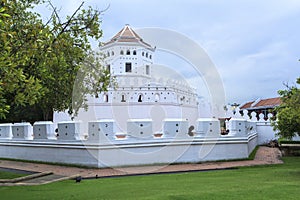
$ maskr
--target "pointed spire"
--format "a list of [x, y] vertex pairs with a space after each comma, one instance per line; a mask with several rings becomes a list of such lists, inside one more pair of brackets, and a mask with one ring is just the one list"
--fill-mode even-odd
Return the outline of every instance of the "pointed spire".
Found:
[[129, 24], [126, 24], [123, 29], [118, 32], [115, 36], [113, 36], [111, 40], [104, 44], [104, 46], [110, 44], [118, 42], [121, 42], [140, 43], [147, 46], [149, 49], [149, 47], [152, 48], [151, 45], [143, 41], [143, 39], [131, 28]]

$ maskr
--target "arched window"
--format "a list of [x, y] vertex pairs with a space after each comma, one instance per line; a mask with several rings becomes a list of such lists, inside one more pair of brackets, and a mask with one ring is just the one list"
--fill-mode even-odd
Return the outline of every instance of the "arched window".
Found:
[[146, 75], [150, 75], [150, 66], [148, 65], [146, 65]]
[[152, 55], [150, 55], [149, 58], [152, 59]]
[[124, 55], [124, 51], [122, 49], [120, 52], [120, 55]]
[[113, 52], [112, 50], [111, 55], [114, 56], [114, 51]]
[[108, 102], [108, 94], [104, 94], [103, 97], [103, 102]]
[[146, 58], [148, 58], [148, 53], [146, 53]]
[[130, 55], [130, 50], [127, 50], [126, 53], [126, 55]]
[[142, 102], [143, 100], [143, 95], [141, 94], [139, 94], [138, 98], [138, 102]]
[[159, 102], [160, 98], [159, 94], [157, 92], [155, 95], [155, 102]]
[[144, 56], [144, 52], [142, 52], [142, 56]]
[[122, 94], [121, 98], [121, 102], [126, 102], [126, 98], [125, 94]]
[[133, 55], [136, 55], [136, 50], [134, 50], [133, 53]]
[[108, 58], [110, 55], [110, 53], [108, 51], [107, 54]]

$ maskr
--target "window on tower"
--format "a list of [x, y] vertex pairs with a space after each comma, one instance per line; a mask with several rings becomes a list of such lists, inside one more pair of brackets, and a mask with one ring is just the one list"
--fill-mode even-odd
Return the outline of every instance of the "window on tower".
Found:
[[143, 102], [143, 95], [141, 94], [139, 94], [138, 98], [138, 102]]
[[122, 97], [121, 102], [126, 102], [126, 99], [125, 94], [122, 94], [121, 99]]
[[148, 65], [146, 65], [146, 75], [150, 75], [150, 66]]
[[134, 50], [133, 53], [133, 55], [136, 55], [136, 50]]
[[113, 52], [112, 50], [111, 55], [114, 56], [114, 51]]
[[148, 58], [148, 53], [146, 53], [146, 58]]
[[125, 63], [125, 72], [132, 72], [132, 63]]
[[120, 52], [120, 55], [124, 55], [124, 51], [122, 49]]
[[142, 56], [144, 56], [144, 52], [142, 52]]
[[108, 102], [108, 94], [104, 94], [103, 97], [103, 102]]
[[130, 50], [127, 50], [126, 53], [126, 55], [130, 55]]

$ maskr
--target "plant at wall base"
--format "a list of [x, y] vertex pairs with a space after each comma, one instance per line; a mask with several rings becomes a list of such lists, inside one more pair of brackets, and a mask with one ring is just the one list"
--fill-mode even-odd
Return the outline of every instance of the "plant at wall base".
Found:
[[[91, 48], [90, 39], [99, 40], [103, 34], [100, 28], [102, 11], [96, 10], [90, 7], [84, 8], [82, 2], [72, 15], [62, 18], [59, 15], [59, 11], [50, 1], [42, 0], [2, 0], [0, 3], [0, 119], [11, 122], [30, 119], [35, 120], [52, 120], [53, 111], [60, 111], [69, 110], [71, 114], [77, 112], [73, 110], [72, 101], [73, 86], [79, 69], [86, 57], [93, 55]], [[44, 22], [39, 14], [33, 11], [34, 6], [47, 3], [52, 12], [48, 21]], [[101, 76], [93, 79], [100, 89], [104, 91], [110, 76], [108, 73], [100, 73]], [[95, 89], [92, 91], [88, 88], [81, 91], [87, 92], [83, 96], [90, 93], [94, 93]]]
[[[277, 113], [277, 117], [276, 121], [273, 120], [271, 124], [272, 124], [274, 131], [278, 131], [277, 135], [280, 137], [285, 138], [290, 140], [291, 139], [295, 136], [300, 135], [300, 90], [298, 87], [294, 86], [290, 86], [286, 85], [287, 89], [278, 91], [281, 97], [282, 102], [280, 106], [278, 106], [275, 110]], [[300, 84], [300, 78], [299, 77], [296, 84]]]

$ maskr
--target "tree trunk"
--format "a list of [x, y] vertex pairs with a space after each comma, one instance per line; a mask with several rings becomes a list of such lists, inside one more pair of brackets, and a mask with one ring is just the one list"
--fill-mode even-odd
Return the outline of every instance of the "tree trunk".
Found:
[[51, 109], [45, 109], [47, 110], [43, 110], [43, 120], [46, 121], [53, 121], [53, 110]]

